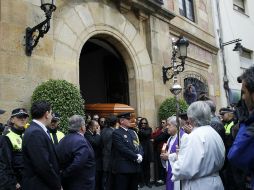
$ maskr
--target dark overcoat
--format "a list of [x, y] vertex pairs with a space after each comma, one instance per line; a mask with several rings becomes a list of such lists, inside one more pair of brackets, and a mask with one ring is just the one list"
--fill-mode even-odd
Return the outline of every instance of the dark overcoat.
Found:
[[52, 141], [44, 130], [35, 122], [31, 122], [30, 127], [26, 130], [24, 134], [22, 147], [24, 160], [23, 188], [23, 189], [28, 190], [61, 190], [61, 185], [59, 173], [59, 168], [56, 154], [54, 146]]
[[101, 135], [102, 142], [103, 146], [102, 152], [103, 156], [103, 171], [109, 172], [110, 170], [111, 172], [111, 157], [112, 141], [112, 134], [114, 130], [112, 127], [107, 127], [103, 129]]
[[57, 147], [57, 153], [62, 171], [62, 184], [64, 190], [95, 190], [95, 161], [94, 152], [89, 142], [80, 134], [76, 132], [72, 132], [64, 137], [59, 143]]

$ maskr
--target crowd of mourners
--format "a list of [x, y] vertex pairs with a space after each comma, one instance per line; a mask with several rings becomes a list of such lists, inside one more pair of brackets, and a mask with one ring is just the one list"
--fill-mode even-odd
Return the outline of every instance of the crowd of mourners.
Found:
[[[83, 116], [75, 115], [69, 117], [68, 134], [61, 133], [59, 126], [62, 117], [57, 113], [52, 113], [51, 105], [45, 101], [34, 102], [29, 112], [23, 108], [17, 108], [12, 111], [10, 119], [4, 125], [0, 125], [1, 130], [0, 141], [0, 190], [78, 190], [136, 190], [145, 186], [150, 188], [154, 185], [158, 186], [166, 184], [166, 190], [192, 189], [197, 190], [254, 190], [254, 67], [250, 67], [238, 78], [238, 82], [242, 83], [241, 98], [236, 106], [220, 108], [217, 115], [215, 103], [204, 93], [188, 102], [189, 106], [186, 113], [181, 113], [177, 116], [173, 115], [168, 118], [161, 119], [159, 127], [151, 127], [146, 117], [133, 118], [132, 113], [127, 112], [106, 116], [96, 114]], [[190, 83], [187, 88], [191, 91], [195, 90]], [[5, 110], [0, 110], [0, 114], [4, 114]], [[29, 116], [32, 120], [29, 123]]]

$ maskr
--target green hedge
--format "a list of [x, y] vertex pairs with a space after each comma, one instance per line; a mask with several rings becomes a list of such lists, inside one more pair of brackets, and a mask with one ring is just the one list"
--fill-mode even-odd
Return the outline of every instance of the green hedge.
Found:
[[78, 88], [72, 84], [64, 80], [51, 80], [44, 82], [37, 87], [34, 91], [32, 97], [32, 103], [42, 100], [48, 101], [51, 104], [53, 112], [58, 112], [61, 116], [60, 126], [60, 130], [65, 133], [67, 132], [68, 122], [68, 118], [73, 115], [76, 114], [84, 116], [84, 102], [85, 102], [82, 97]]
[[[176, 115], [176, 101], [175, 97], [171, 97], [173, 98], [169, 98], [164, 101], [161, 105], [159, 109], [158, 116], [159, 114], [159, 118], [160, 120], [162, 119], [166, 119], [171, 116], [174, 115]], [[186, 112], [188, 107], [188, 105], [185, 100], [181, 99], [179, 99], [179, 103], [180, 113]]]

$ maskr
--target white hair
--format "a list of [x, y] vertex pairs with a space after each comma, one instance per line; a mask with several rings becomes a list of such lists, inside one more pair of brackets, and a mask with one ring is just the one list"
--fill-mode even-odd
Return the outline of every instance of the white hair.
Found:
[[69, 128], [70, 130], [79, 131], [82, 126], [85, 125], [85, 121], [83, 117], [84, 116], [78, 115], [74, 115], [70, 117], [69, 120]]
[[195, 101], [197, 102], [193, 102], [189, 107], [187, 111], [187, 115], [189, 120], [191, 121], [194, 126], [194, 127], [198, 127], [208, 125], [210, 125], [211, 117], [211, 110], [209, 106], [206, 102], [200, 101]]

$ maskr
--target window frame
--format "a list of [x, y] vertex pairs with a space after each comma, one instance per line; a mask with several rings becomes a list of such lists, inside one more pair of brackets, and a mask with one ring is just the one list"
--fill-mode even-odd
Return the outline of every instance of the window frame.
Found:
[[[189, 20], [193, 22], [195, 22], [194, 6], [194, 2], [193, 0], [179, 0], [178, 3], [180, 4], [180, 1], [181, 1], [183, 9], [181, 9], [180, 8], [180, 6], [179, 6], [179, 13], [182, 17], [183, 16]], [[192, 18], [188, 17], [187, 14], [188, 12], [186, 4], [187, 4], [186, 1], [189, 1], [191, 5], [191, 9], [190, 9], [192, 14]], [[181, 13], [180, 9], [181, 10], [182, 10], [183, 15], [182, 13], [181, 15]]]
[[238, 4], [237, 4], [235, 0], [233, 0], [233, 9], [242, 13], [246, 13], [246, 5], [245, 0], [239, 0], [242, 2], [243, 6], [242, 7]]
[[241, 68], [249, 68], [249, 67], [254, 65], [253, 60], [253, 51], [245, 48], [243, 48], [242, 52], [240, 54], [240, 62]]

